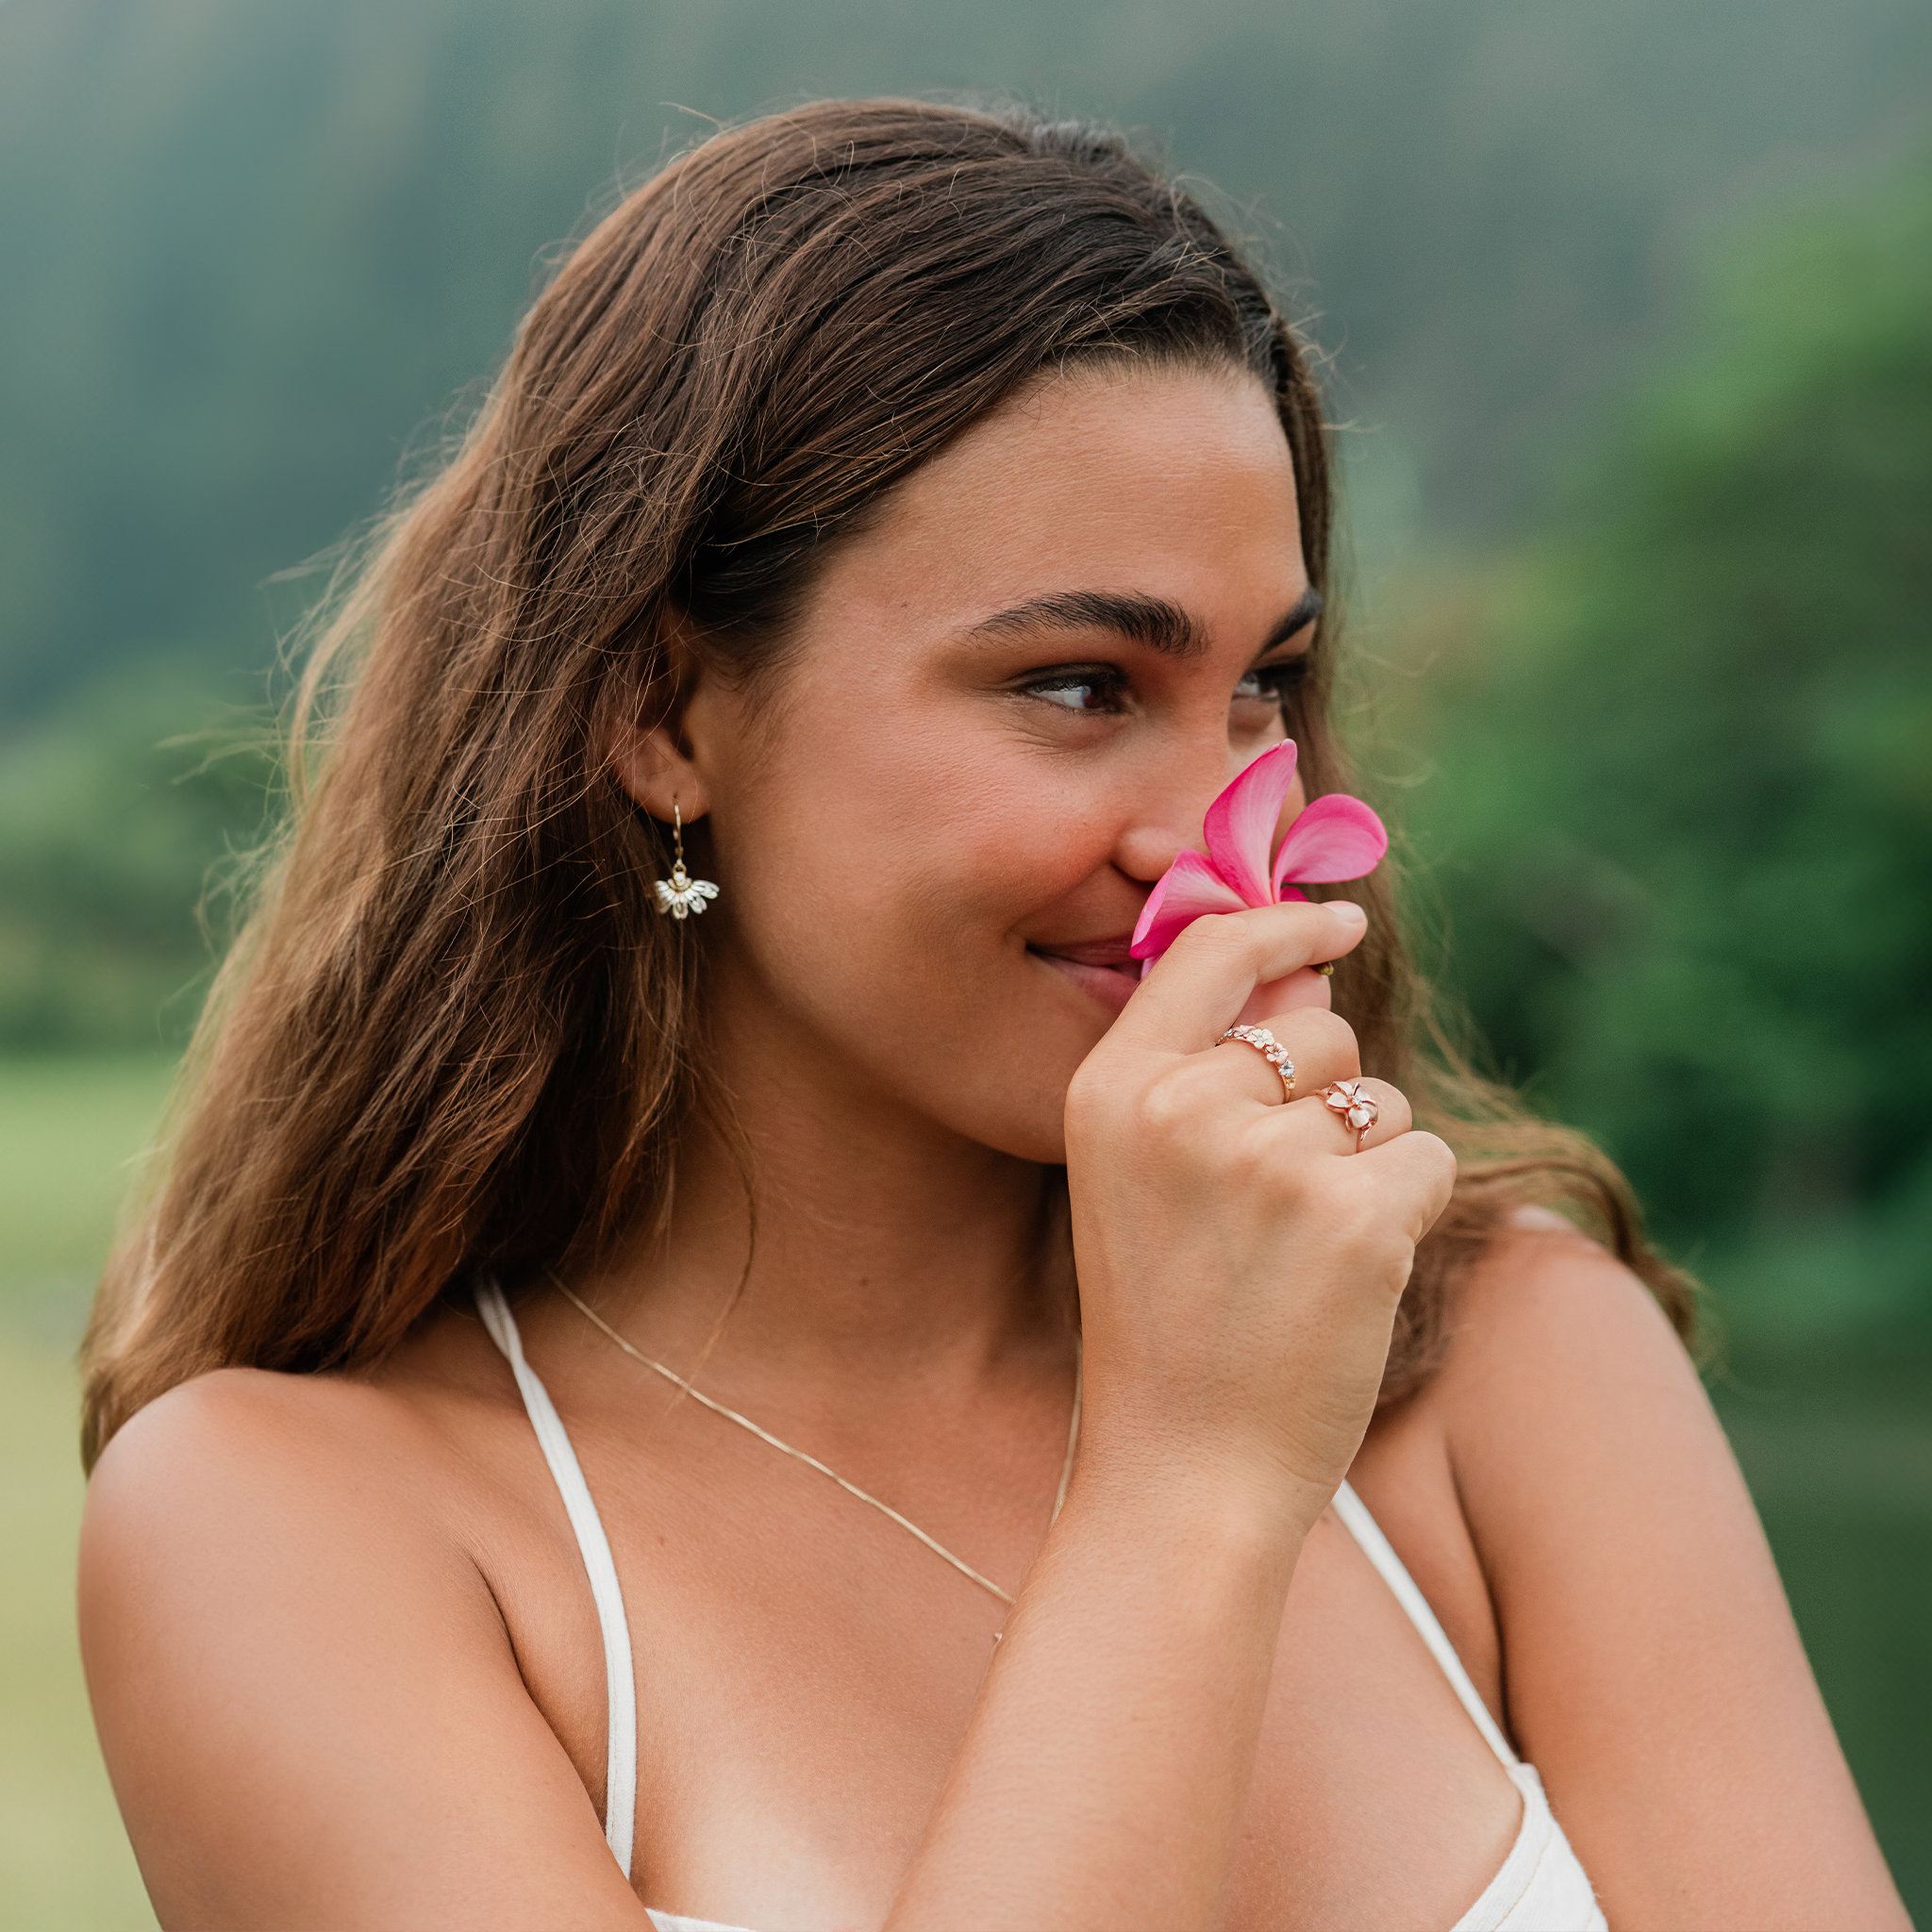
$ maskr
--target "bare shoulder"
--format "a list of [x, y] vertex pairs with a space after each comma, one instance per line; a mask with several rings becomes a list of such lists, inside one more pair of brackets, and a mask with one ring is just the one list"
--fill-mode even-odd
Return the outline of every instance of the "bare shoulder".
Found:
[[1574, 1436], [1578, 1403], [1608, 1423], [1618, 1417], [1650, 1429], [1667, 1414], [1707, 1451], [1723, 1443], [1688, 1350], [1644, 1283], [1608, 1251], [1555, 1213], [1531, 1208], [1516, 1211], [1457, 1287], [1449, 1355], [1424, 1397], [1454, 1443], [1469, 1454], [1492, 1436], [1503, 1452], [1529, 1446], [1522, 1431], [1553, 1425], [1566, 1438]]
[[[384, 1390], [345, 1378], [230, 1368], [209, 1372], [174, 1388], [134, 1415], [107, 1445], [90, 1482], [88, 1510], [101, 1533], [194, 1509], [217, 1491], [228, 1505], [252, 1492], [291, 1490], [316, 1506], [363, 1491], [398, 1451], [422, 1457], [436, 1453], [436, 1438], [408, 1405]], [[391, 1482], [390, 1507], [399, 1492]]]
[[1669, 1337], [1681, 1354], [1669, 1322], [1641, 1280], [1608, 1250], [1558, 1213], [1527, 1205], [1514, 1209], [1491, 1235], [1482, 1253], [1455, 1286], [1455, 1345], [1445, 1368], [1466, 1369], [1472, 1353], [1486, 1355], [1554, 1340], [1555, 1329], [1600, 1320], [1634, 1320], [1659, 1338]]
[[408, 1404], [382, 1390], [341, 1378], [225, 1368], [175, 1387], [136, 1414], [108, 1443], [92, 1475], [84, 1516], [80, 1576], [83, 1616], [106, 1607], [123, 1582], [200, 1574], [230, 1591], [243, 1579], [266, 1579], [279, 1562], [346, 1564], [352, 1573], [366, 1568], [378, 1553], [408, 1575], [465, 1589], [476, 1576], [455, 1532], [449, 1448]]
[[1538, 1765], [1613, 1924], [1872, 1927], [1906, 1924], [1806, 1661], [1751, 1501], [1688, 1352], [1641, 1278], [1557, 1216], [1524, 1212], [1500, 1232], [1457, 1291], [1449, 1357], [1419, 1404], [1440, 1440], [1496, 1613], [1507, 1719], [1525, 1755]]
[[367, 1376], [285, 1374], [247, 1368], [216, 1369], [178, 1385], [137, 1412], [108, 1443], [90, 1479], [81, 1543], [83, 1608], [129, 1564], [150, 1574], [234, 1566], [244, 1579], [267, 1579], [276, 1562], [333, 1566], [352, 1575], [381, 1560], [392, 1590], [406, 1579], [489, 1601], [478, 1559], [480, 1527], [503, 1491], [476, 1444], [521, 1424], [522, 1412], [507, 1376], [491, 1377], [492, 1362], [439, 1338], [434, 1346], [408, 1345], [395, 1365]]
[[553, 1924], [569, 1898], [576, 1924], [635, 1924], [640, 1910], [609, 1859], [582, 1782], [524, 1687], [510, 1638], [471, 1542], [462, 1457], [418, 1406], [377, 1385], [227, 1369], [180, 1386], [136, 1415], [108, 1445], [94, 1473], [82, 1531], [81, 1646], [105, 1753], [143, 1873], [163, 1923], [212, 1927], [303, 1923]]

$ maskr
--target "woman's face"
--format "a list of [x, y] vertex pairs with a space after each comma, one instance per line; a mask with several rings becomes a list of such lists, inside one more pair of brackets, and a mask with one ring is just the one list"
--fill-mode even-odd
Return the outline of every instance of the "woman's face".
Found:
[[[1284, 735], [1280, 697], [1299, 677], [1315, 611], [1301, 555], [1291, 457], [1270, 399], [1237, 371], [1094, 369], [1048, 379], [978, 423], [908, 479], [865, 533], [839, 546], [811, 595], [777, 686], [756, 706], [708, 678], [692, 694], [679, 751], [637, 788], [653, 808], [709, 812], [718, 899], [702, 930], [708, 997], [741, 1099], [759, 1068], [808, 1082], [815, 1101], [904, 1131], [919, 1122], [1027, 1160], [1063, 1160], [1062, 1108], [1069, 1080], [1139, 983], [1127, 945], [1148, 890], [1183, 847], [1200, 847], [1205, 808], [1243, 765]], [[1299, 999], [1325, 1001], [1325, 982], [1305, 974]]]

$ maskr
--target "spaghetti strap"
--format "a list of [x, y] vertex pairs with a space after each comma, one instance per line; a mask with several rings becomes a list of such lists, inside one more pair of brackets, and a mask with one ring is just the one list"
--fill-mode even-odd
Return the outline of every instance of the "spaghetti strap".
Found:
[[564, 1426], [541, 1381], [525, 1359], [518, 1327], [497, 1281], [486, 1274], [475, 1285], [475, 1300], [485, 1327], [508, 1362], [578, 1543], [592, 1593], [603, 1639], [608, 1704], [605, 1832], [611, 1853], [628, 1880], [631, 1874], [637, 1770], [636, 1711], [632, 1652], [621, 1589], [606, 1534]]
[[1480, 1697], [1449, 1640], [1418, 1587], [1367, 1508], [1345, 1480], [1333, 1497], [1336, 1513], [1376, 1569], [1432, 1653], [1458, 1698], [1502, 1764], [1512, 1773], [1522, 1764], [1520, 1759]]
[[[1465, 1709], [1522, 1794], [1523, 1819], [1513, 1848], [1481, 1896], [1456, 1923], [1452, 1932], [1607, 1932], [1588, 1879], [1550, 1809], [1534, 1768], [1521, 1762], [1489, 1712], [1422, 1593], [1354, 1491], [1344, 1482], [1334, 1498], [1337, 1514], [1378, 1572], [1430, 1650]], [[498, 1284], [486, 1274], [475, 1284], [475, 1300], [487, 1331], [508, 1362], [579, 1545], [602, 1631], [608, 1697], [605, 1833], [614, 1858], [629, 1879], [631, 1873], [637, 1772], [637, 1740], [633, 1659], [621, 1590], [607, 1538], [568, 1436], [543, 1385], [525, 1358], [517, 1324]], [[736, 1932], [725, 1924], [646, 1908], [654, 1932]]]

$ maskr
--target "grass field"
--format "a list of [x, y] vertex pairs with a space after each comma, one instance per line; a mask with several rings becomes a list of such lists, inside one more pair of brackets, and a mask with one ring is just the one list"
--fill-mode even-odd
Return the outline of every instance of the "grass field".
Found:
[[[72, 1353], [133, 1157], [150, 1135], [166, 1092], [167, 1064], [152, 1059], [0, 1064], [0, 1547], [8, 1556], [0, 1570], [0, 1932], [127, 1932], [154, 1925], [95, 1750], [72, 1629], [72, 1560], [80, 1502]], [[1839, 1350], [1815, 1341], [1802, 1352], [1754, 1353], [1742, 1339], [1716, 1397], [1767, 1523], [1813, 1662], [1907, 1899], [1922, 1924], [1932, 1919], [1932, 1364], [1922, 1342], [1879, 1339]]]
[[108, 1242], [130, 1157], [143, 1145], [163, 1103], [169, 1073], [166, 1061], [148, 1059], [0, 1065], [0, 1546], [8, 1556], [0, 1570], [0, 1925], [8, 1932], [131, 1932], [155, 1925], [94, 1742], [75, 1639], [72, 1600], [75, 1543], [83, 1487], [76, 1453], [76, 1390], [71, 1359], [94, 1274]]

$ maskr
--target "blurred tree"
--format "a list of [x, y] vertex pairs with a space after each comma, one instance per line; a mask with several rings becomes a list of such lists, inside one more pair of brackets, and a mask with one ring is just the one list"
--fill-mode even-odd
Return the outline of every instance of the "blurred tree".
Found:
[[263, 828], [271, 770], [255, 714], [237, 710], [230, 732], [211, 728], [205, 684], [154, 663], [73, 693], [0, 760], [0, 1053], [182, 1043], [192, 1026], [225, 926], [230, 883]]
[[1915, 1097], [1932, 1085], [1932, 164], [1918, 166], [1863, 202], [1819, 206], [1759, 235], [1713, 274], [1690, 348], [1648, 376], [1604, 458], [1577, 485], [1564, 534], [1499, 577], [1457, 616], [1418, 620], [1411, 647], [1442, 652], [1409, 700], [1439, 766], [1410, 812], [1453, 935], [1455, 971], [1503, 1065], [1532, 1075], [1551, 1109], [1601, 1134], [1674, 1237], [1770, 1250], [1813, 1239], [1863, 1210], [1891, 1235], [1838, 1262], [1892, 1279], [1839, 1282], [1845, 1296], [1916, 1291], [1932, 1305], [1932, 1126]]
[[1912, 0], [1717, 0], [1690, 10], [1662, 0], [1475, 0], [1450, 14], [1429, 0], [1209, 0], [1191, 10], [1150, 0], [1044, 8], [991, 0], [939, 17], [872, 0], [803, 10], [770, 0], [676, 10], [623, 0], [8, 0], [0, 7], [0, 234], [10, 274], [0, 319], [0, 1033], [14, 1042], [63, 1041], [125, 1035], [142, 998], [191, 974], [192, 882], [227, 837], [246, 837], [258, 806], [156, 761], [152, 740], [198, 725], [231, 668], [267, 663], [278, 617], [260, 587], [375, 508], [412, 440], [497, 359], [554, 244], [584, 223], [587, 199], [723, 115], [816, 92], [1001, 86], [1146, 127], [1235, 194], [1234, 213], [1291, 275], [1312, 271], [1337, 359], [1338, 412], [1400, 425], [1364, 441], [1374, 474], [1416, 472], [1416, 488], [1379, 489], [1435, 528], [1496, 530], [1577, 405], [1656, 324], [1674, 223], [1769, 165], [1806, 168], [1882, 136], [1923, 103], [1932, 64], [1932, 14]]
[[940, 10], [878, 0], [721, 0], [701, 8], [585, 0], [8, 0], [0, 7], [0, 237], [9, 285], [0, 314], [0, 712], [35, 708], [101, 664], [158, 646], [223, 668], [267, 660], [273, 628], [256, 588], [375, 508], [418, 428], [497, 361], [545, 258], [620, 169], [634, 175], [721, 116], [816, 93], [1016, 88], [1058, 109], [1122, 116], [1219, 181], [1290, 276], [1310, 276], [1337, 358], [1341, 413], [1396, 425], [1376, 451], [1419, 472], [1419, 502], [1431, 524], [1482, 531], [1538, 496], [1541, 458], [1559, 428], [1657, 319], [1681, 215], [1775, 167], [1809, 168], [1874, 141], [1924, 108], [1932, 69], [1932, 13], [1916, 0], [1351, 0], [1070, 1], [1054, 8], [1001, 0]]

